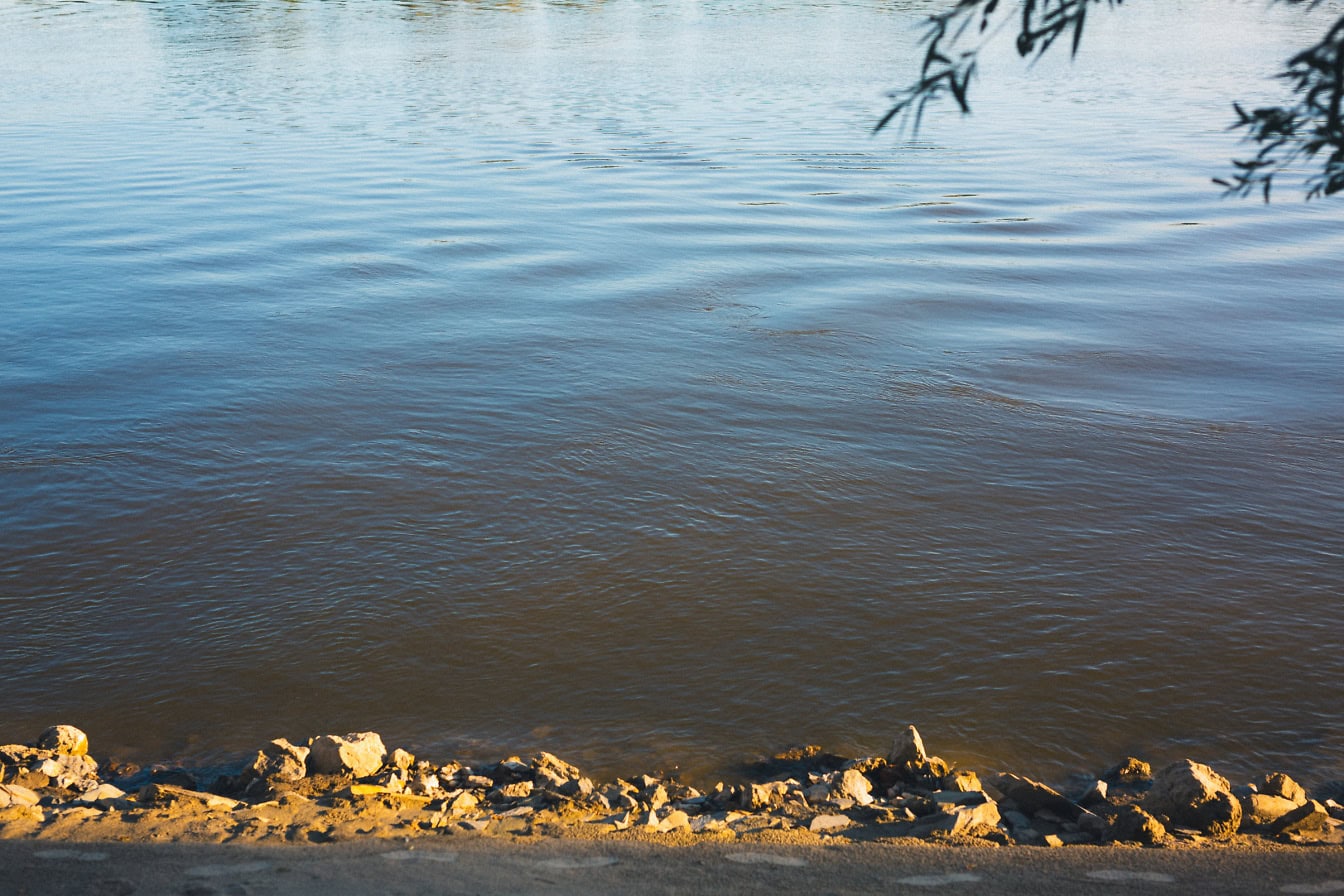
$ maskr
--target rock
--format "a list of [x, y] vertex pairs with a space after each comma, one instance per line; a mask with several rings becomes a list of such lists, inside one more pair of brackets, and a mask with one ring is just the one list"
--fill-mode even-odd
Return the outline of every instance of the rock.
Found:
[[971, 791], [944, 790], [934, 792], [930, 797], [940, 805], [965, 805], [969, 806], [982, 804], [989, 801], [988, 796], [982, 791], [977, 790]]
[[170, 785], [162, 784], [149, 784], [138, 793], [138, 800], [143, 803], [171, 804], [178, 803], [212, 809], [232, 810], [241, 804], [238, 801], [214, 794], [188, 790]]
[[920, 735], [916, 728], [912, 724], [898, 734], [895, 738], [887, 759], [888, 763], [894, 766], [901, 767], [908, 765], [917, 766], [926, 763], [929, 759]]
[[739, 800], [741, 807], [750, 811], [756, 811], [782, 805], [784, 795], [788, 790], [788, 785], [783, 782], [769, 782], [764, 784], [750, 783], [743, 786]]
[[103, 783], [80, 794], [75, 798], [74, 802], [96, 805], [100, 808], [110, 808], [121, 803], [127, 796], [126, 792], [109, 783]]
[[38, 739], [36, 745], [39, 749], [48, 750], [65, 755], [82, 756], [88, 753], [88, 739], [85, 733], [74, 726], [61, 724], [51, 727], [45, 730]]
[[1114, 841], [1127, 842], [1135, 842], [1151, 846], [1160, 843], [1166, 839], [1167, 831], [1160, 821], [1137, 805], [1129, 805], [1120, 808], [1111, 820], [1106, 833], [1106, 838]]
[[1304, 805], [1296, 807], [1275, 821], [1270, 827], [1271, 832], [1280, 836], [1296, 836], [1316, 834], [1326, 830], [1329, 826], [1331, 818], [1325, 806], [1316, 800], [1309, 800]]
[[683, 810], [675, 809], [668, 812], [658, 825], [659, 832], [666, 833], [678, 830], [690, 828], [690, 816]]
[[1240, 798], [1243, 813], [1242, 829], [1261, 827], [1269, 825], [1290, 812], [1298, 808], [1299, 804], [1283, 797], [1256, 792], [1252, 792]]
[[19, 807], [36, 806], [40, 798], [36, 792], [20, 785], [10, 784], [0, 786], [0, 809], [12, 806]]
[[387, 751], [379, 735], [374, 732], [360, 732], [343, 735], [323, 735], [312, 740], [308, 763], [313, 771], [320, 774], [351, 774], [355, 777], [365, 777], [375, 774], [383, 764]]
[[853, 822], [848, 816], [837, 814], [822, 814], [813, 818], [809, 824], [809, 830], [813, 833], [823, 833], [838, 830], [850, 826]]
[[408, 771], [415, 763], [415, 759], [414, 755], [400, 748], [393, 750], [388, 760], [388, 764], [397, 769], [403, 772]]
[[983, 786], [978, 776], [974, 771], [966, 770], [958, 770], [944, 777], [942, 781], [942, 789], [950, 791], [971, 792], [983, 791]]
[[581, 771], [575, 766], [562, 760], [549, 752], [541, 752], [531, 762], [531, 769], [534, 774], [542, 774], [550, 778], [554, 778], [560, 781], [575, 780], [581, 778]]
[[514, 783], [505, 785], [496, 789], [492, 794], [504, 799], [525, 799], [532, 794], [535, 785], [530, 781], [520, 781]]
[[1132, 785], [1148, 782], [1151, 778], [1152, 773], [1150, 764], [1131, 756], [1104, 772], [1102, 778], [1109, 783], [1120, 783]]
[[252, 764], [243, 773], [244, 778], [250, 780], [260, 780], [270, 783], [276, 782], [291, 783], [302, 780], [306, 775], [308, 758], [310, 754], [309, 748], [292, 744], [286, 739], [281, 738], [272, 741], [263, 747], [258, 753]]
[[463, 814], [477, 808], [480, 802], [479, 798], [469, 791], [460, 791], [449, 799], [445, 807], [451, 814]]
[[1307, 801], [1307, 794], [1304, 788], [1285, 773], [1269, 773], [1253, 783], [1253, 787], [1259, 793], [1288, 800], [1298, 806], [1304, 805]]
[[1096, 779], [1076, 802], [1081, 805], [1086, 805], [1106, 802], [1108, 797], [1109, 785], [1105, 780]]
[[1013, 774], [1003, 774], [991, 779], [990, 783], [1003, 797], [1012, 801], [1023, 812], [1029, 815], [1034, 815], [1040, 812], [1049, 812], [1067, 821], [1075, 821], [1082, 811], [1081, 807], [1069, 800], [1057, 791], [1039, 782]]
[[997, 828], [1002, 819], [996, 804], [990, 800], [976, 805], [944, 805], [941, 811], [918, 821], [919, 827], [951, 834], [971, 833], [978, 828]]
[[1240, 826], [1242, 814], [1241, 804], [1232, 794], [1227, 780], [1207, 766], [1186, 759], [1166, 767], [1154, 777], [1152, 788], [1143, 801], [1143, 808], [1154, 815], [1165, 816], [1178, 826], [1188, 826], [1212, 837], [1222, 839], [1232, 836]]
[[589, 778], [581, 776], [577, 778], [567, 780], [557, 788], [558, 792], [566, 796], [577, 799], [586, 799], [594, 796], [595, 788], [594, 782]]
[[851, 799], [860, 805], [867, 805], [873, 802], [871, 794], [871, 784], [865, 775], [856, 769], [850, 769], [842, 772], [832, 789], [835, 797]]
[[666, 788], [662, 784], [658, 784], [653, 787], [645, 791], [640, 795], [643, 802], [651, 809], [656, 810], [661, 808], [669, 802], [669, 796]]
[[79, 754], [53, 754], [50, 758], [42, 760], [34, 770], [50, 778], [50, 786], [79, 791], [85, 790], [99, 783], [97, 762], [87, 755]]

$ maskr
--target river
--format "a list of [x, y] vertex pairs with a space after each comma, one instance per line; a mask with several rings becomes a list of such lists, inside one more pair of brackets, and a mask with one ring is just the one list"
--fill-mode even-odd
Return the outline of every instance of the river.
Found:
[[1240, 1], [1139, 3], [1094, 16], [1076, 61], [1052, 54], [1031, 68], [991, 50], [968, 117], [936, 108], [917, 133], [870, 133], [892, 90], [916, 75], [919, 22], [941, 4], [911, 0], [612, 2], [47, 2], [0, 0], [0, 723], [0, 740], [26, 740], [56, 721], [85, 727], [97, 755], [144, 761], [227, 761], [274, 737], [376, 729], [390, 742], [447, 759], [548, 749], [598, 773], [677, 768], [694, 778], [730, 774], [734, 763], [798, 742], [873, 754], [911, 722], [945, 759], [1058, 779], [1135, 754], [1157, 762], [1189, 755], [1234, 776], [1282, 768], [1309, 780], [1344, 777], [1344, 307], [1341, 206], [1281, 184], [1272, 204], [1225, 198], [1210, 181], [1250, 152], [1229, 131], [1232, 101], [1278, 101], [1273, 72], [1337, 12]]

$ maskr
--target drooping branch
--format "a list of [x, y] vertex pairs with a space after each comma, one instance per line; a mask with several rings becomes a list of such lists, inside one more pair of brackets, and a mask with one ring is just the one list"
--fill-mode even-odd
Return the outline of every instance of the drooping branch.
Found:
[[[1234, 129], [1244, 129], [1247, 140], [1259, 146], [1254, 158], [1233, 161], [1235, 170], [1230, 179], [1214, 179], [1232, 194], [1244, 196], [1259, 189], [1267, 202], [1274, 177], [1309, 161], [1322, 166], [1307, 182], [1307, 199], [1344, 192], [1344, 119], [1340, 118], [1344, 97], [1344, 19], [1342, 15], [1320, 41], [1292, 57], [1279, 77], [1289, 82], [1294, 99], [1290, 105], [1262, 107], [1249, 111], [1236, 103]], [[963, 112], [970, 112], [969, 91], [976, 74], [979, 53], [990, 36], [1015, 19], [1017, 53], [1024, 57], [1038, 58], [1052, 47], [1061, 36], [1069, 35], [1072, 53], [1077, 54], [1089, 9], [1094, 5], [1120, 6], [1124, 0], [1019, 0], [1004, 5], [1000, 0], [959, 0], [950, 9], [929, 19], [919, 80], [890, 96], [895, 102], [873, 128], [878, 132], [894, 121], [917, 132], [928, 104], [950, 95]], [[1285, 3], [1315, 8], [1321, 0], [1279, 0]]]
[[[1000, 0], [959, 0], [949, 11], [930, 17], [927, 33], [922, 41], [925, 51], [919, 79], [909, 87], [891, 94], [894, 104], [873, 129], [879, 132], [895, 119], [917, 131], [927, 104], [950, 93], [963, 113], [970, 111], [968, 89], [976, 73], [978, 56], [987, 38], [1014, 17], [1002, 9]], [[1119, 5], [1124, 0], [1018, 0], [1018, 29], [1016, 47], [1020, 56], [1037, 58], [1046, 52], [1062, 35], [1071, 34], [1071, 53], [1078, 51], [1089, 6], [1094, 4]]]
[[1290, 105], [1257, 108], [1249, 111], [1234, 103], [1237, 119], [1232, 128], [1245, 130], [1247, 141], [1258, 144], [1259, 148], [1253, 158], [1232, 161], [1236, 170], [1230, 179], [1215, 179], [1231, 193], [1244, 196], [1258, 189], [1268, 202], [1274, 176], [1323, 156], [1320, 171], [1309, 176], [1306, 195], [1308, 199], [1331, 195], [1344, 189], [1344, 120], [1341, 116], [1341, 105], [1344, 98], [1344, 16], [1341, 16], [1320, 41], [1290, 59], [1279, 77], [1290, 84], [1294, 100]]

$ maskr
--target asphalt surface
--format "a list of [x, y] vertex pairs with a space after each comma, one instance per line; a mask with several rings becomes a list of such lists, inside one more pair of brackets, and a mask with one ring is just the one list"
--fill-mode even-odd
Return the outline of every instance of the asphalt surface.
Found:
[[791, 893], [1070, 894], [1344, 894], [1344, 850], [1338, 847], [1255, 850], [1152, 850], [1076, 847], [1061, 849], [857, 845], [825, 847], [708, 844], [679, 848], [624, 842], [549, 841], [533, 842], [474, 839], [413, 846], [396, 840], [281, 848], [234, 845], [61, 843], [50, 841], [0, 841], [0, 896], [175, 894], [182, 896], [225, 896], [383, 894], [628, 894]]

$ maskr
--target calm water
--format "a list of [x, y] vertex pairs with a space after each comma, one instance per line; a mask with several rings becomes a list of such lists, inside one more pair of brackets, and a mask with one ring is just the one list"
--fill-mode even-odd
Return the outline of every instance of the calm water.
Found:
[[60, 2], [0, 2], [0, 740], [25, 740], [58, 720], [85, 726], [98, 753], [127, 759], [230, 758], [271, 738], [367, 728], [441, 758], [549, 748], [600, 773], [675, 766], [699, 775], [798, 741], [869, 753], [913, 721], [938, 753], [981, 769], [1010, 767], [1054, 779], [1135, 753], [1159, 761], [1189, 754], [1235, 775], [1281, 767], [1310, 780], [1344, 776], [1344, 288], [1344, 206], [1304, 202], [1288, 183], [1275, 205], [1222, 199], [1208, 179], [1228, 170], [1230, 101], [1276, 98], [1265, 76], [1332, 16], [1238, 1], [1142, 4], [1096, 21], [1077, 64], [1047, 59], [1031, 74], [1006, 59], [981, 86], [977, 116], [934, 115], [915, 140], [868, 135], [889, 90], [913, 75], [913, 29], [935, 2], [868, 2]]

